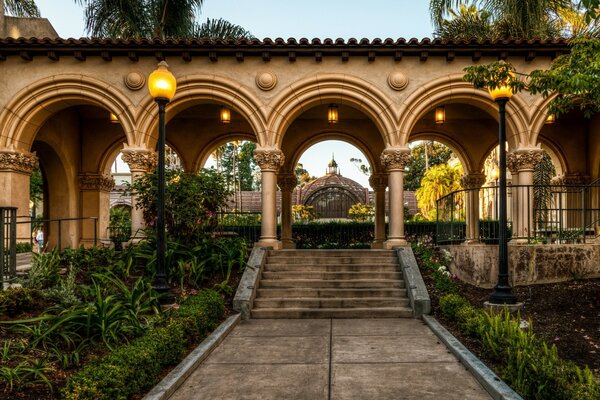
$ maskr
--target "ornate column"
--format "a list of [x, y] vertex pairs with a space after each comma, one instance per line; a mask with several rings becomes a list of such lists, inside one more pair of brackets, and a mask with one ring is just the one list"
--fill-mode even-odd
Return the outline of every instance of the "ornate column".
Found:
[[467, 190], [465, 198], [466, 208], [466, 227], [467, 227], [465, 244], [472, 244], [479, 243], [479, 190], [485, 182], [486, 178], [485, 174], [477, 173], [463, 175], [461, 178], [461, 184], [463, 189]]
[[[543, 151], [539, 148], [530, 148], [528, 149], [517, 149], [511, 152], [507, 156], [507, 166], [513, 177], [513, 182], [511, 191], [513, 211], [512, 212], [513, 217], [512, 224], [512, 241], [521, 242], [527, 242], [529, 238], [535, 236], [534, 211], [533, 180], [533, 172], [536, 166], [541, 160], [543, 156]], [[518, 177], [515, 184], [514, 176]]]
[[[135, 148], [125, 147], [122, 153], [122, 160], [127, 163], [130, 169], [132, 182], [154, 169], [156, 167], [158, 159], [156, 152], [143, 148]], [[132, 209], [132, 238], [134, 239], [143, 237], [143, 230], [145, 227], [145, 222], [143, 216], [143, 210], [138, 208], [135, 194], [133, 194], [131, 199]]]
[[385, 194], [388, 182], [388, 174], [378, 173], [370, 176], [369, 181], [370, 186], [373, 188], [374, 192], [375, 214], [375, 225], [374, 240], [371, 247], [374, 249], [380, 249], [384, 247], [385, 237]]
[[[31, 174], [38, 164], [38, 159], [36, 155], [28, 152], [22, 152], [11, 150], [2, 150], [0, 154], [0, 206], [9, 207], [17, 207], [17, 216], [29, 216], [30, 186], [30, 178]], [[17, 242], [29, 242], [31, 239], [30, 224], [17, 224]], [[19, 219], [19, 221], [25, 221], [25, 219]]]
[[258, 148], [254, 150], [254, 157], [261, 170], [262, 215], [261, 226], [261, 236], [259, 241], [255, 246], [270, 247], [277, 249], [281, 249], [281, 242], [277, 241], [276, 206], [276, 196], [277, 192], [276, 179], [277, 172], [283, 163], [285, 158], [282, 152], [276, 148]]
[[[77, 230], [73, 223], [65, 222], [61, 228], [61, 249], [67, 246], [76, 247], [81, 244], [88, 246], [98, 245], [103, 242], [109, 243], [108, 227], [110, 222], [110, 193], [115, 184], [113, 178], [105, 175], [90, 173], [84, 173], [79, 175], [79, 186], [81, 193], [81, 217], [94, 217], [98, 219], [95, 224], [93, 220], [84, 220], [79, 222], [81, 237], [80, 243], [74, 243], [77, 239], [73, 237], [73, 233]], [[96, 237], [97, 243], [93, 242]]]
[[297, 185], [297, 179], [295, 175], [290, 173], [280, 174], [277, 179], [278, 185], [281, 191], [281, 239], [282, 247], [285, 248], [291, 249], [295, 248], [295, 244], [292, 238], [292, 194]]
[[383, 246], [389, 250], [396, 246], [403, 246], [407, 245], [404, 235], [404, 195], [403, 185], [404, 171], [405, 167], [411, 158], [410, 149], [407, 147], [397, 147], [395, 148], [389, 148], [384, 150], [381, 156], [381, 162], [388, 172], [389, 198], [390, 209], [389, 212], [389, 232], [387, 240]]

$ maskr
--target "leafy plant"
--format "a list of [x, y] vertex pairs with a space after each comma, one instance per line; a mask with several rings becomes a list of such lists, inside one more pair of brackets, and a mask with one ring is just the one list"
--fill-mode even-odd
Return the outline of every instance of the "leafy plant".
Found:
[[60, 254], [56, 249], [50, 252], [38, 253], [32, 253], [32, 265], [27, 277], [23, 280], [23, 285], [28, 288], [37, 289], [42, 289], [56, 284], [59, 280], [59, 272], [61, 264], [61, 258]]

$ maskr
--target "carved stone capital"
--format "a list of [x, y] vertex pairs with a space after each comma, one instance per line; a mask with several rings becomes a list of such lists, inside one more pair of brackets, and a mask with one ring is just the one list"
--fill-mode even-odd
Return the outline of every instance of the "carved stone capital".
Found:
[[254, 150], [254, 159], [261, 169], [261, 171], [272, 171], [277, 172], [283, 164], [285, 160], [285, 157], [282, 151], [272, 148], [274, 149], [258, 149]]
[[477, 189], [481, 188], [486, 181], [486, 177], [485, 174], [477, 173], [479, 174], [472, 174], [462, 175], [460, 181], [461, 179], [461, 186], [465, 189]]
[[535, 166], [542, 160], [544, 154], [543, 150], [539, 149], [530, 149], [526, 150], [516, 150], [511, 152], [507, 154], [507, 167], [513, 174], [522, 171], [530, 171], [534, 170]]
[[37, 167], [38, 163], [38, 157], [33, 153], [24, 153], [16, 151], [0, 151], [0, 170], [5, 171], [11, 171], [23, 173], [27, 174], [31, 174], [33, 170]]
[[145, 149], [129, 149], [127, 148], [122, 151], [122, 157], [123, 161], [127, 163], [129, 167], [132, 172], [148, 172], [155, 168], [158, 162], [158, 157], [156, 152]]
[[569, 174], [566, 174], [559, 178], [559, 184], [569, 186], [576, 186], [583, 185], [587, 183], [587, 180], [585, 176], [583, 176], [579, 173], [573, 173]]
[[389, 149], [385, 149], [381, 155], [381, 162], [387, 171], [401, 170], [402, 172], [411, 159], [411, 152], [409, 148], [391, 148]]
[[91, 174], [85, 173], [79, 175], [79, 185], [81, 190], [88, 190], [109, 192], [115, 187], [115, 183], [112, 177], [98, 174]]
[[374, 192], [385, 191], [387, 186], [388, 186], [388, 178], [387, 174], [379, 173], [375, 174], [372, 174], [369, 178], [369, 185], [373, 188]]
[[278, 185], [282, 192], [287, 192], [291, 193], [296, 187], [298, 182], [296, 176], [293, 174], [279, 174], [277, 178], [278, 178], [277, 181]]

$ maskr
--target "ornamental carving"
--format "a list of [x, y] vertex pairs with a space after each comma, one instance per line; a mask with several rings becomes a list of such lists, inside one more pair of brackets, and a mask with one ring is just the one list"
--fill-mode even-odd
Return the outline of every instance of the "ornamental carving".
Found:
[[276, 171], [283, 165], [285, 158], [283, 152], [275, 149], [271, 150], [255, 149], [253, 155], [254, 153], [254, 159], [261, 169], [261, 171]]
[[264, 91], [268, 91], [274, 88], [278, 82], [277, 77], [274, 73], [267, 71], [263, 72], [257, 73], [255, 80], [257, 86]]
[[147, 150], [134, 150], [124, 149], [122, 153], [122, 157], [123, 161], [127, 163], [129, 167], [132, 172], [146, 172], [150, 171], [155, 168], [158, 162], [158, 157], [156, 152], [152, 152]]
[[540, 163], [543, 157], [543, 151], [539, 149], [534, 150], [516, 151], [511, 152], [507, 154], [507, 167], [513, 174], [521, 171], [534, 170], [535, 166]]
[[375, 191], [385, 191], [386, 188], [388, 184], [388, 178], [387, 174], [374, 174], [369, 177], [369, 184], [374, 190]]
[[484, 183], [486, 182], [486, 178], [485, 174], [470, 174], [466, 175], [461, 175], [461, 186], [465, 189], [477, 189], [481, 188]]
[[110, 176], [106, 176], [97, 174], [90, 174], [84, 173], [79, 176], [79, 185], [81, 190], [96, 190], [100, 191], [109, 192], [114, 188], [115, 184], [114, 180]]
[[568, 174], [563, 176], [560, 180], [562, 185], [573, 186], [579, 186], [583, 185], [587, 183], [587, 178], [578, 173], [571, 173], [573, 174]]
[[406, 88], [409, 82], [409, 81], [405, 74], [399, 71], [395, 71], [391, 73], [390, 73], [388, 77], [388, 83], [391, 88], [395, 90], [400, 91]]
[[125, 82], [126, 87], [133, 91], [135, 91], [139, 90], [144, 87], [146, 80], [145, 76], [142, 73], [135, 71], [127, 74], [124, 79], [124, 84]]
[[277, 182], [282, 192], [293, 192], [293, 191], [296, 187], [298, 182], [296, 176], [293, 174], [280, 174], [279, 173]]
[[6, 170], [24, 173], [31, 174], [33, 170], [37, 167], [38, 163], [38, 159], [36, 155], [32, 153], [23, 153], [14, 151], [12, 152], [6, 151], [8, 152], [0, 152], [0, 170]]
[[384, 167], [389, 171], [398, 170], [404, 170], [406, 166], [411, 160], [411, 154], [410, 149], [406, 148], [400, 149], [385, 149], [381, 155], [381, 162]]

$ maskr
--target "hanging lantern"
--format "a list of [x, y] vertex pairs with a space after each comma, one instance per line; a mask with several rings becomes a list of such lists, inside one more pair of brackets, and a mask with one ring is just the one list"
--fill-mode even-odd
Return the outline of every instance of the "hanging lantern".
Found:
[[338, 116], [339, 118], [338, 110], [338, 106], [335, 104], [331, 104], [328, 109], [328, 121], [330, 124], [334, 124], [338, 122]]
[[119, 120], [116, 114], [112, 113], [110, 113], [110, 122], [113, 123], [119, 123]]
[[445, 108], [444, 106], [440, 106], [435, 108], [435, 123], [438, 124], [444, 124], [445, 122]]
[[225, 107], [222, 107], [220, 111], [220, 119], [223, 124], [227, 124], [231, 122], [231, 110]]
[[546, 118], [545, 123], [546, 124], [554, 124], [556, 121], [556, 114], [552, 113], [549, 113]]

